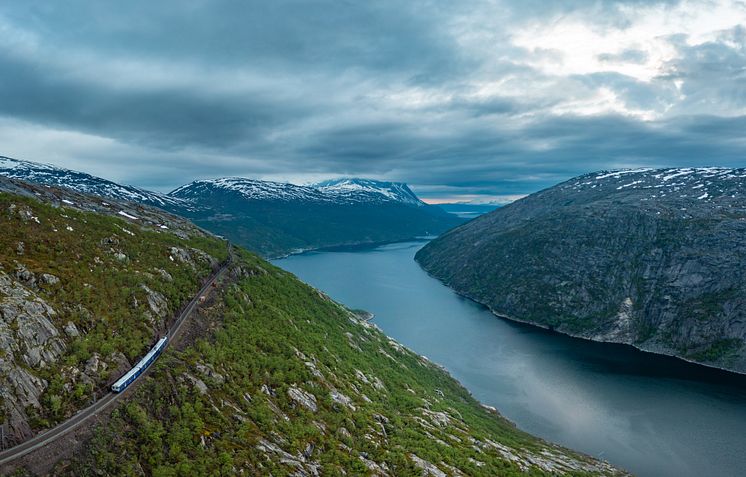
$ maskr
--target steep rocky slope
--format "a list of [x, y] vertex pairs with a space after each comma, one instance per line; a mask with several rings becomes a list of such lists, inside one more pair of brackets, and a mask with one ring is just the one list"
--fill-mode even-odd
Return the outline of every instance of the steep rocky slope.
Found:
[[[50, 472], [55, 475], [425, 475], [621, 475], [609, 465], [537, 439], [518, 430], [492, 410], [483, 407], [440, 368], [398, 344], [342, 306], [283, 271], [239, 249], [227, 277], [188, 325], [190, 332], [160, 357], [152, 373], [140, 379], [114, 409], [101, 414], [97, 426], [59, 445], [61, 460], [49, 463], [52, 450], [44, 449], [0, 470], [21, 475]], [[197, 290], [200, 278], [228, 255], [225, 243], [174, 217], [151, 209], [120, 209], [124, 206], [60, 189], [34, 186], [0, 179], [0, 269], [0, 380], [2, 392], [0, 422], [12, 431], [15, 442], [71, 415], [120, 374], [153, 342], [175, 310]]]
[[746, 181], [746, 169], [703, 168], [611, 171], [585, 175], [532, 195], [479, 218], [436, 239], [417, 253], [416, 260], [430, 273], [463, 294], [489, 306], [495, 313], [589, 339], [633, 344], [643, 349], [677, 356], [703, 363], [746, 373]]
[[332, 476], [336, 475], [429, 476], [592, 475], [613, 475], [619, 472], [607, 465], [538, 440], [518, 430], [492, 410], [483, 407], [440, 368], [385, 336], [376, 328], [283, 271], [244, 253], [223, 301], [212, 306], [205, 318], [216, 331], [178, 353], [167, 354], [129, 403], [117, 410], [106, 427], [100, 428], [81, 457], [58, 465], [55, 473], [65, 475], [141, 472], [151, 474], [203, 475], [207, 474]]

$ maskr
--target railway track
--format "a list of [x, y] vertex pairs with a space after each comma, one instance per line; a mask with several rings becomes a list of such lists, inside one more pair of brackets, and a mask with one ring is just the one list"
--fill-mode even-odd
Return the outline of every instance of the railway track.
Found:
[[[57, 426], [0, 453], [0, 466], [11, 462], [24, 456], [33, 451], [43, 447], [58, 439], [76, 428], [117, 402], [127, 393], [115, 393], [110, 391], [90, 406], [79, 411], [71, 417]], [[181, 312], [168, 331], [168, 341], [164, 351], [168, 348], [179, 334], [185, 320], [189, 317], [200, 302], [200, 297], [206, 293], [226, 271], [232, 262], [232, 250], [229, 250], [229, 257], [221, 266], [207, 281], [199, 291]], [[152, 365], [132, 383], [136, 383], [151, 371]]]

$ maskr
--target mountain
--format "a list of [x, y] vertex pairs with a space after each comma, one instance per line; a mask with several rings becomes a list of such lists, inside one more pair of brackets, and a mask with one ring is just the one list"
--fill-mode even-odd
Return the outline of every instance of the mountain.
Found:
[[196, 181], [178, 188], [169, 194], [162, 194], [116, 183], [84, 173], [42, 164], [0, 157], [0, 175], [45, 185], [71, 188], [79, 192], [158, 207], [189, 218], [206, 229], [226, 237], [265, 256], [276, 257], [302, 250], [407, 240], [419, 236], [436, 235], [462, 223], [463, 219], [420, 201], [406, 184], [362, 179], [340, 179], [307, 186], [239, 178], [226, 178]]
[[625, 343], [651, 351], [740, 372], [746, 371], [746, 169], [701, 168], [693, 169], [643, 169], [600, 172], [581, 176], [509, 204], [447, 233], [425, 246], [415, 257], [423, 268], [458, 292], [488, 306], [497, 314], [592, 340]]
[[463, 220], [436, 207], [425, 204], [404, 184], [360, 179], [348, 179], [324, 182], [313, 186], [303, 186], [238, 178], [224, 178], [196, 181], [175, 190], [168, 195], [199, 205], [200, 209], [186, 212], [188, 217], [207, 229], [220, 234], [266, 256], [281, 256], [295, 251], [328, 247], [376, 243], [411, 239], [418, 236], [437, 235], [463, 222]]
[[393, 182], [386, 182], [367, 179], [351, 179], [340, 179], [321, 182], [313, 186], [327, 195], [335, 197], [337, 201], [360, 202], [377, 201], [381, 202], [392, 201], [398, 202], [419, 207], [425, 205], [407, 185], [403, 183]]
[[288, 183], [254, 180], [238, 177], [207, 180], [199, 180], [178, 188], [168, 195], [197, 203], [201, 201], [205, 196], [213, 194], [215, 190], [228, 191], [240, 196], [247, 201], [268, 201], [335, 204], [339, 205], [354, 204], [377, 204], [394, 203], [420, 207], [427, 206], [404, 183], [386, 182], [363, 179], [353, 179], [331, 180], [308, 186], [301, 186]]
[[[68, 433], [21, 458], [8, 462], [0, 450], [0, 475], [436, 475], [624, 475], [607, 464], [532, 437], [516, 428], [493, 409], [485, 408], [441, 368], [399, 344], [359, 316], [257, 256], [206, 233], [185, 220], [155, 208], [82, 194], [71, 190], [0, 178], [0, 407], [4, 448], [76, 417], [95, 402], [97, 414]], [[155, 363], [122, 394], [107, 394], [110, 385], [138, 361], [166, 330], [171, 330], [169, 345]], [[199, 297], [195, 311], [175, 328], [175, 319], [193, 297]], [[226, 268], [214, 287], [200, 288], [210, 272]]]
[[79, 192], [120, 200], [134, 202], [172, 210], [178, 210], [192, 206], [179, 199], [162, 194], [116, 183], [84, 173], [49, 165], [14, 159], [0, 156], [0, 175], [12, 178], [45, 185], [71, 188]]

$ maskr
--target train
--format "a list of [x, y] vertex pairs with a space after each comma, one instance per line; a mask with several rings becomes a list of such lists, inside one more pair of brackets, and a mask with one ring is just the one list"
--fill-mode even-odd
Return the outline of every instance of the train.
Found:
[[129, 371], [113, 384], [112, 383], [111, 390], [117, 394], [125, 389], [133, 382], [154, 362], [164, 349], [168, 341], [168, 337], [164, 337], [159, 340], [143, 358]]

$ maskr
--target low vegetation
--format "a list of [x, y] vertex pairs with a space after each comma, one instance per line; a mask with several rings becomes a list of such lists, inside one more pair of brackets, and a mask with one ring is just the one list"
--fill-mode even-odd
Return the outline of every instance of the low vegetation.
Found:
[[[22, 407], [31, 431], [38, 431], [59, 422], [93, 400], [94, 393], [101, 393], [109, 381], [145, 352], [178, 309], [194, 295], [204, 277], [210, 274], [214, 265], [228, 256], [226, 243], [193, 229], [189, 236], [181, 238], [166, 230], [142, 228], [132, 220], [82, 211], [72, 207], [55, 207], [30, 198], [0, 192], [0, 274], [5, 285], [0, 291], [0, 333], [7, 347], [0, 356], [5, 376], [0, 376], [6, 387], [5, 393], [15, 393], [14, 407]], [[5, 381], [16, 370], [22, 370], [32, 377], [32, 399], [21, 392], [26, 383]], [[12, 422], [12, 433], [20, 439], [29, 432], [22, 422]], [[0, 419], [14, 412], [4, 405], [0, 410]]]
[[78, 462], [58, 467], [58, 473], [135, 475], [141, 473], [165, 476], [245, 474], [250, 475], [527, 475], [613, 473], [611, 468], [548, 444], [516, 429], [511, 423], [481, 405], [442, 369], [394, 342], [371, 325], [359, 320], [356, 315], [288, 274], [244, 252], [241, 257], [244, 278], [229, 287], [221, 303], [215, 305], [204, 320], [219, 320], [222, 324], [214, 335], [201, 339], [183, 351], [166, 353], [129, 403], [119, 408], [108, 425], [100, 429]]

